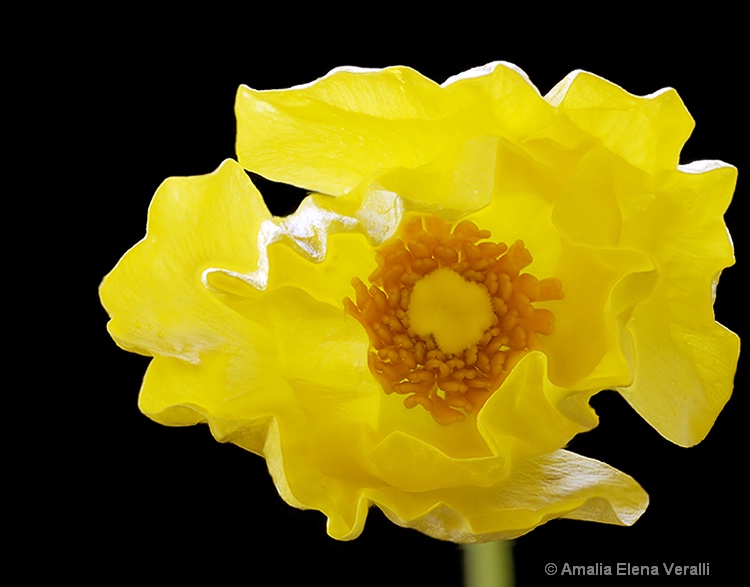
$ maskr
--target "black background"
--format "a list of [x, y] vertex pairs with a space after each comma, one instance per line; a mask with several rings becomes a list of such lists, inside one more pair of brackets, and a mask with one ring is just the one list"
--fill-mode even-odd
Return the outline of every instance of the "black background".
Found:
[[[262, 459], [233, 446], [215, 443], [206, 427], [166, 428], [152, 422], [137, 411], [137, 393], [148, 359], [119, 350], [105, 332], [107, 317], [97, 300], [97, 285], [124, 252], [144, 235], [147, 206], [156, 188], [167, 176], [204, 174], [213, 171], [223, 159], [234, 157], [234, 96], [239, 83], [263, 90], [310, 82], [340, 64], [373, 67], [404, 64], [439, 82], [466, 69], [502, 58], [523, 68], [543, 94], [573, 69], [589, 70], [637, 94], [647, 94], [666, 86], [675, 86], [698, 124], [681, 160], [721, 159], [740, 167], [740, 181], [727, 220], [741, 264], [724, 272], [716, 304], [717, 319], [743, 336], [746, 330], [740, 273], [747, 246], [742, 224], [747, 155], [740, 147], [748, 110], [740, 84], [745, 71], [733, 16], [716, 8], [709, 14], [693, 14], [678, 23], [670, 11], [657, 17], [645, 3], [622, 2], [608, 15], [569, 9], [563, 24], [561, 12], [518, 15], [478, 13], [463, 26], [455, 22], [408, 24], [392, 15], [339, 24], [336, 15], [315, 24], [296, 14], [300, 29], [262, 18], [221, 15], [216, 26], [206, 23], [183, 28], [171, 22], [148, 30], [136, 26], [111, 38], [105, 27], [81, 44], [71, 39], [72, 50], [57, 70], [67, 106], [59, 133], [77, 138], [76, 162], [58, 180], [77, 187], [70, 208], [82, 223], [75, 236], [81, 261], [72, 275], [84, 305], [74, 320], [80, 342], [58, 378], [74, 384], [64, 411], [70, 450], [61, 456], [56, 439], [48, 439], [54, 459], [66, 461], [65, 473], [57, 476], [52, 509], [62, 514], [50, 550], [66, 550], [66, 568], [77, 575], [133, 576], [136, 580], [198, 578], [207, 585], [230, 579], [256, 585], [319, 579], [330, 586], [366, 583], [456, 585], [461, 581], [460, 548], [393, 525], [373, 508], [361, 538], [345, 543], [328, 538], [322, 514], [295, 510], [279, 499]], [[606, 462], [635, 477], [650, 494], [651, 506], [631, 529], [571, 521], [553, 521], [514, 542], [518, 585], [557, 584], [562, 578], [545, 576], [544, 563], [657, 565], [710, 563], [711, 585], [740, 573], [745, 563], [739, 556], [747, 521], [743, 475], [745, 464], [746, 373], [741, 363], [733, 396], [704, 443], [688, 450], [674, 446], [651, 429], [614, 392], [603, 392], [592, 401], [602, 420], [599, 428], [575, 440], [571, 449]], [[284, 213], [297, 196], [268, 189], [270, 209]]]

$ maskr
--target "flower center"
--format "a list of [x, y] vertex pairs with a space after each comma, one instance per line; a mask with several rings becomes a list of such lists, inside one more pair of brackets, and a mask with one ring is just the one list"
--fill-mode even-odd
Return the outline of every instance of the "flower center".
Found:
[[415, 216], [405, 223], [400, 234], [387, 241], [376, 253], [377, 269], [369, 276], [370, 288], [357, 278], [352, 280], [357, 302], [344, 299], [345, 310], [367, 329], [372, 348], [368, 358], [371, 371], [386, 392], [406, 395], [404, 403], [408, 409], [420, 405], [430, 412], [436, 422], [444, 425], [465, 419], [466, 415], [475, 413], [501, 384], [514, 365], [528, 350], [542, 349], [539, 336], [552, 334], [554, 318], [551, 310], [533, 307], [534, 302], [563, 298], [562, 285], [557, 278], [540, 279], [520, 271], [531, 263], [533, 257], [520, 240], [509, 247], [501, 242], [489, 242], [490, 233], [467, 221], [460, 222], [453, 228], [437, 216], [424, 217]]
[[479, 341], [484, 332], [490, 327], [493, 315], [490, 297], [487, 290], [476, 283], [468, 281], [450, 268], [440, 268], [422, 278], [414, 285], [407, 310], [407, 317], [416, 334], [425, 339], [432, 335], [439, 349], [444, 353], [457, 354]]

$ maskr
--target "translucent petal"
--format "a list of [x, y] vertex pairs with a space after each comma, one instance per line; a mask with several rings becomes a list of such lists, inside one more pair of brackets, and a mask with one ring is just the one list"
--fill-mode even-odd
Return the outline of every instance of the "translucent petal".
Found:
[[636, 521], [648, 505], [648, 496], [632, 478], [602, 463], [562, 450], [551, 454], [523, 461], [513, 471], [510, 477], [491, 487], [464, 487], [429, 493], [398, 493], [389, 488], [380, 489], [374, 501], [392, 521], [402, 526], [414, 528], [430, 536], [459, 543], [472, 543], [515, 538], [552, 519], [562, 517], [623, 525], [630, 525]]
[[[531, 353], [519, 362], [503, 384], [502, 391], [492, 395], [478, 415], [476, 425], [482, 441], [468, 434], [467, 442], [448, 441], [445, 434], [433, 434], [444, 437], [434, 439], [419, 426], [403, 422], [399, 429], [389, 434], [368, 453], [367, 458], [375, 466], [374, 473], [390, 486], [406, 492], [421, 492], [468, 485], [487, 487], [505, 478], [521, 460], [556, 450], [574, 436], [596, 425], [597, 418], [588, 404], [589, 395], [581, 393], [575, 399], [564, 389], [554, 386], [545, 377], [547, 362], [543, 353]], [[398, 398], [389, 396], [388, 401], [401, 403]]]
[[[562, 281], [565, 299], [550, 306], [555, 312], [555, 333], [541, 341], [550, 358], [550, 375], [556, 383], [578, 389], [591, 389], [627, 384], [631, 379], [631, 368], [619, 345], [619, 325], [608, 311], [614, 293], [626, 277], [632, 274], [653, 270], [653, 265], [648, 257], [628, 249], [577, 244], [571, 240], [586, 234], [591, 216], [578, 212], [553, 174], [518, 148], [501, 145], [496, 168], [498, 178], [490, 205], [466, 217], [492, 233], [492, 239], [510, 243], [521, 238], [535, 259], [527, 270], [539, 278], [554, 277]], [[622, 291], [620, 304], [631, 305], [638, 299], [637, 292]], [[557, 212], [561, 201], [570, 210], [563, 215]], [[596, 243], [596, 238], [577, 238], [584, 243]], [[616, 200], [611, 200], [607, 206], [616, 209]], [[599, 195], [583, 192], [592, 199]]]
[[632, 339], [635, 374], [633, 384], [619, 389], [634, 408], [662, 434], [679, 445], [690, 446], [703, 439], [731, 394], [739, 351], [739, 340], [736, 335], [715, 322], [712, 309], [718, 278], [722, 269], [733, 264], [733, 250], [722, 217], [731, 197], [736, 179], [736, 170], [730, 166], [716, 162], [675, 171], [667, 177], [658, 197], [647, 193], [623, 204], [623, 209], [628, 228], [624, 235], [630, 242], [649, 248], [661, 275], [653, 294], [635, 307], [624, 324]]
[[604, 145], [629, 163], [649, 173], [675, 168], [679, 161], [680, 150], [692, 131], [694, 123], [676, 92], [671, 89], [666, 89], [644, 97], [634, 96], [613, 83], [587, 72], [576, 71], [565, 77], [545, 98], [577, 126], [588, 134], [601, 140]]
[[235, 110], [238, 122], [237, 155], [243, 166], [268, 178], [336, 196], [349, 192], [366, 179], [393, 168], [415, 168], [430, 163], [477, 134], [515, 136], [548, 125], [555, 113], [521, 72], [507, 64], [497, 63], [482, 77], [456, 79], [441, 87], [407, 67], [395, 67], [379, 70], [360, 70], [338, 69], [310, 84], [286, 90], [258, 91], [242, 86], [238, 92]]
[[243, 346], [250, 340], [263, 340], [268, 334], [250, 323], [238, 322], [233, 314], [202, 281], [204, 270], [218, 266], [237, 272], [251, 273], [258, 267], [260, 256], [258, 236], [261, 223], [270, 216], [261, 197], [241, 167], [232, 161], [226, 161], [211, 175], [168, 179], [159, 188], [150, 207], [146, 237], [125, 255], [99, 288], [102, 302], [112, 318], [107, 328], [121, 347], [144, 354], [170, 356], [193, 363], [199, 363], [202, 353], [227, 346]]

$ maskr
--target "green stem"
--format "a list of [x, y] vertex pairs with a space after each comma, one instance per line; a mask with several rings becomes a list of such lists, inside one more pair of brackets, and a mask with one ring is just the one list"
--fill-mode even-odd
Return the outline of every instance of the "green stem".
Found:
[[512, 548], [512, 543], [508, 541], [499, 541], [481, 544], [462, 545], [464, 565], [464, 582], [466, 587], [511, 587], [515, 584], [514, 579]]

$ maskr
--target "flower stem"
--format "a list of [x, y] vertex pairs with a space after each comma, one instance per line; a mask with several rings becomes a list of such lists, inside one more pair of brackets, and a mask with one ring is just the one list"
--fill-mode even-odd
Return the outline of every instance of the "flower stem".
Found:
[[511, 587], [515, 584], [513, 564], [512, 545], [510, 541], [501, 540], [494, 542], [480, 544], [462, 545], [464, 565], [464, 583], [466, 587]]

